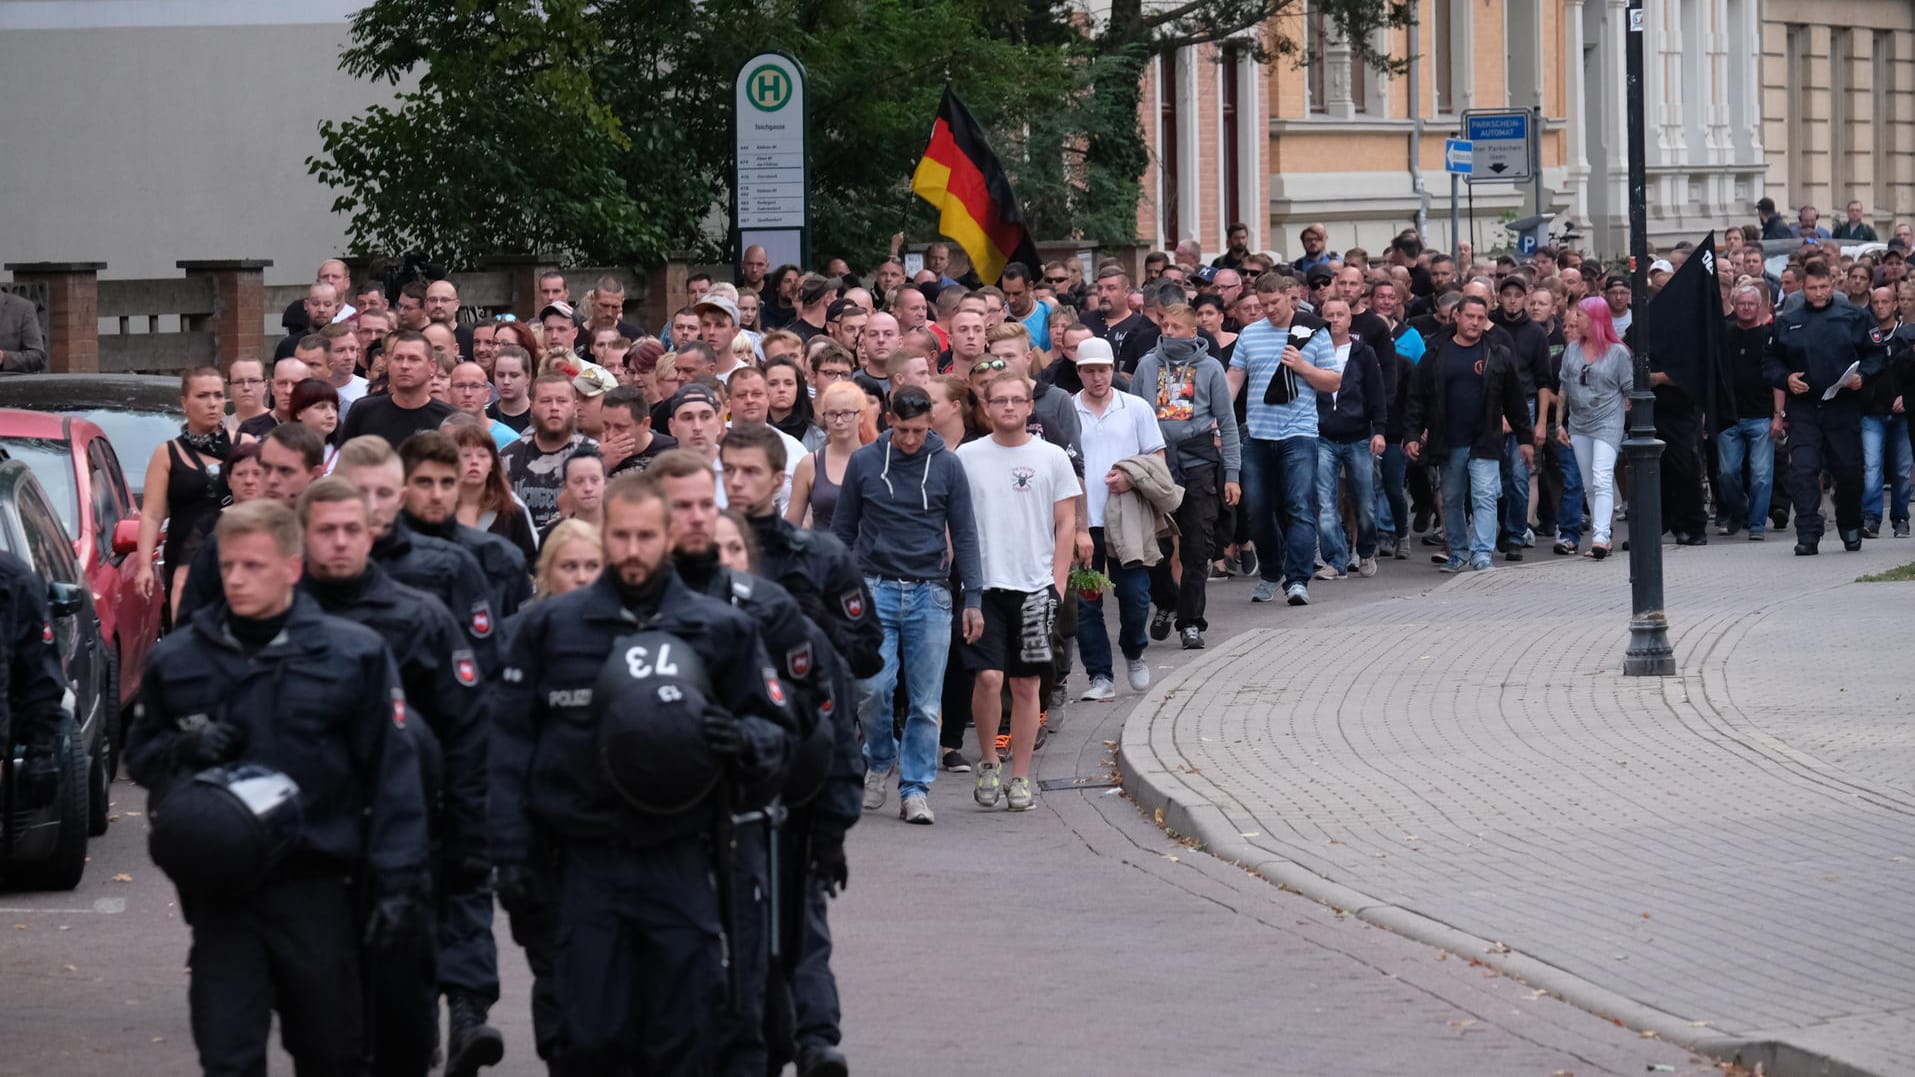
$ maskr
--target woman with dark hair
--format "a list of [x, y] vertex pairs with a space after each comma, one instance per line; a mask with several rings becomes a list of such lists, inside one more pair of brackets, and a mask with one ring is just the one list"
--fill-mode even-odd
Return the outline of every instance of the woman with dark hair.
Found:
[[764, 370], [769, 397], [769, 424], [802, 444], [812, 453], [825, 441], [826, 433], [814, 420], [813, 400], [806, 390], [806, 377], [802, 362], [793, 356], [779, 355], [765, 361]]
[[755, 536], [746, 517], [737, 510], [728, 508], [719, 511], [714, 525], [714, 539], [720, 564], [737, 572], [750, 573], [758, 572], [759, 550]]
[[325, 474], [331, 474], [338, 446], [337, 439], [339, 428], [339, 400], [336, 389], [326, 381], [316, 378], [307, 378], [296, 384], [292, 393], [289, 411], [291, 421], [301, 423], [316, 431], [325, 447], [323, 469]]
[[164, 524], [168, 530], [161, 554], [167, 575], [164, 588], [169, 616], [177, 607], [181, 584], [202, 542], [230, 495], [221, 471], [233, 447], [223, 423], [226, 400], [224, 377], [212, 366], [190, 368], [181, 378], [180, 406], [186, 418], [179, 435], [156, 448], [149, 460], [143, 491], [135, 583], [143, 596], [150, 599], [156, 582], [152, 559]]
[[495, 442], [489, 430], [475, 422], [450, 421], [442, 428], [453, 438], [460, 451], [459, 500], [456, 515], [459, 523], [508, 538], [523, 553], [528, 565], [537, 564], [538, 544], [528, 510], [517, 499], [505, 477]]
[[529, 357], [543, 355], [543, 347], [535, 331], [527, 323], [516, 321], [498, 323], [494, 336], [497, 345], [513, 344], [524, 349]]
[[231, 502], [236, 505], [257, 499], [263, 495], [265, 474], [261, 457], [262, 441], [248, 440], [233, 447], [226, 461], [225, 478], [231, 493]]

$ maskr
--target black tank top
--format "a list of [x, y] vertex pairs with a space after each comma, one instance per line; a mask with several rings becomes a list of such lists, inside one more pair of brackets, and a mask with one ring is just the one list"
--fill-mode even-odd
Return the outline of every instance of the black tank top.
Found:
[[173, 569], [190, 564], [228, 497], [228, 491], [220, 461], [200, 458], [176, 438], [166, 443], [169, 459], [167, 510], [169, 520], [163, 554], [169, 578]]

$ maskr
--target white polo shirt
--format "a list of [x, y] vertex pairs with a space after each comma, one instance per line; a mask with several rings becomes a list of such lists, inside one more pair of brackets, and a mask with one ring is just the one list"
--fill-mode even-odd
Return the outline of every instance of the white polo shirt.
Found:
[[1080, 450], [1084, 463], [1084, 483], [1091, 527], [1103, 527], [1105, 506], [1110, 493], [1103, 479], [1113, 465], [1127, 457], [1156, 452], [1165, 448], [1165, 442], [1151, 405], [1141, 398], [1113, 387], [1110, 400], [1101, 416], [1091, 409], [1084, 391], [1072, 397], [1080, 425]]

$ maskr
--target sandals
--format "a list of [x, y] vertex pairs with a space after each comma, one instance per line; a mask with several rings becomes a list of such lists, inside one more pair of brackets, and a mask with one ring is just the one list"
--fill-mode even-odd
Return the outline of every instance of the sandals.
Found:
[[1553, 545], [1553, 552], [1558, 555], [1574, 555], [1577, 551], [1577, 544], [1564, 540], [1560, 540]]
[[1606, 558], [1611, 551], [1609, 546], [1604, 544], [1594, 544], [1587, 555], [1593, 558], [1599, 560]]

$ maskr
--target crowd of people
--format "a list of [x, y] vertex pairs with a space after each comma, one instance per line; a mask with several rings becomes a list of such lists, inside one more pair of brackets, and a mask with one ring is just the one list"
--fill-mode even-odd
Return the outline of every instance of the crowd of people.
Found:
[[[1061, 718], [1074, 665], [1099, 702], [1149, 686], [1152, 643], [1204, 648], [1209, 580], [1254, 576], [1251, 602], [1308, 606], [1313, 586], [1356, 586], [1422, 546], [1437, 572], [1482, 571], [1546, 545], [1556, 555], [1609, 556], [1638, 325], [1628, 278], [1576, 251], [1546, 247], [1526, 262], [1433, 252], [1406, 230], [1376, 259], [1310, 225], [1294, 261], [1249, 251], [1242, 225], [1209, 263], [1193, 243], [1146, 259], [1137, 280], [1119, 263], [1008, 264], [993, 285], [954, 277], [949, 247], [933, 243], [915, 274], [896, 253], [859, 278], [839, 258], [810, 273], [744, 250], [734, 282], [699, 275], [655, 337], [633, 321], [618, 278], [601, 278], [577, 304], [561, 272], [539, 280], [539, 309], [463, 317], [455, 279], [354, 286], [341, 262], [323, 264], [275, 356], [182, 377], [183, 430], [148, 461], [139, 561], [171, 615], [129, 732], [128, 768], [153, 793], [154, 857], [178, 884], [193, 935], [193, 1031], [209, 1072], [259, 1072], [271, 1005], [302, 1068], [420, 1074], [439, 1057], [454, 1075], [499, 1063], [494, 895], [534, 970], [535, 1051], [557, 1072], [844, 1073], [826, 902], [848, 883], [845, 830], [896, 796], [904, 823], [933, 825], [930, 789], [940, 773], [969, 773], [977, 806], [1027, 812], [1038, 800], [1032, 758]], [[1826, 474], [1844, 544], [1908, 526], [1909, 443], [1900, 386], [1915, 352], [1903, 225], [1880, 256], [1827, 248], [1805, 208], [1803, 245], [1774, 279], [1762, 264], [1763, 224], [1728, 230], [1721, 252], [1723, 394], [1713, 416], [1658, 364], [1651, 376], [1666, 453], [1664, 519], [1679, 543], [1783, 526], [1793, 506], [1799, 553], [1816, 553]], [[250, 859], [223, 854], [220, 799], [264, 769], [296, 786], [297, 823]], [[1686, 244], [1649, 269], [1656, 289], [1685, 263]], [[1777, 452], [1788, 458], [1789, 491], [1772, 489]]]

